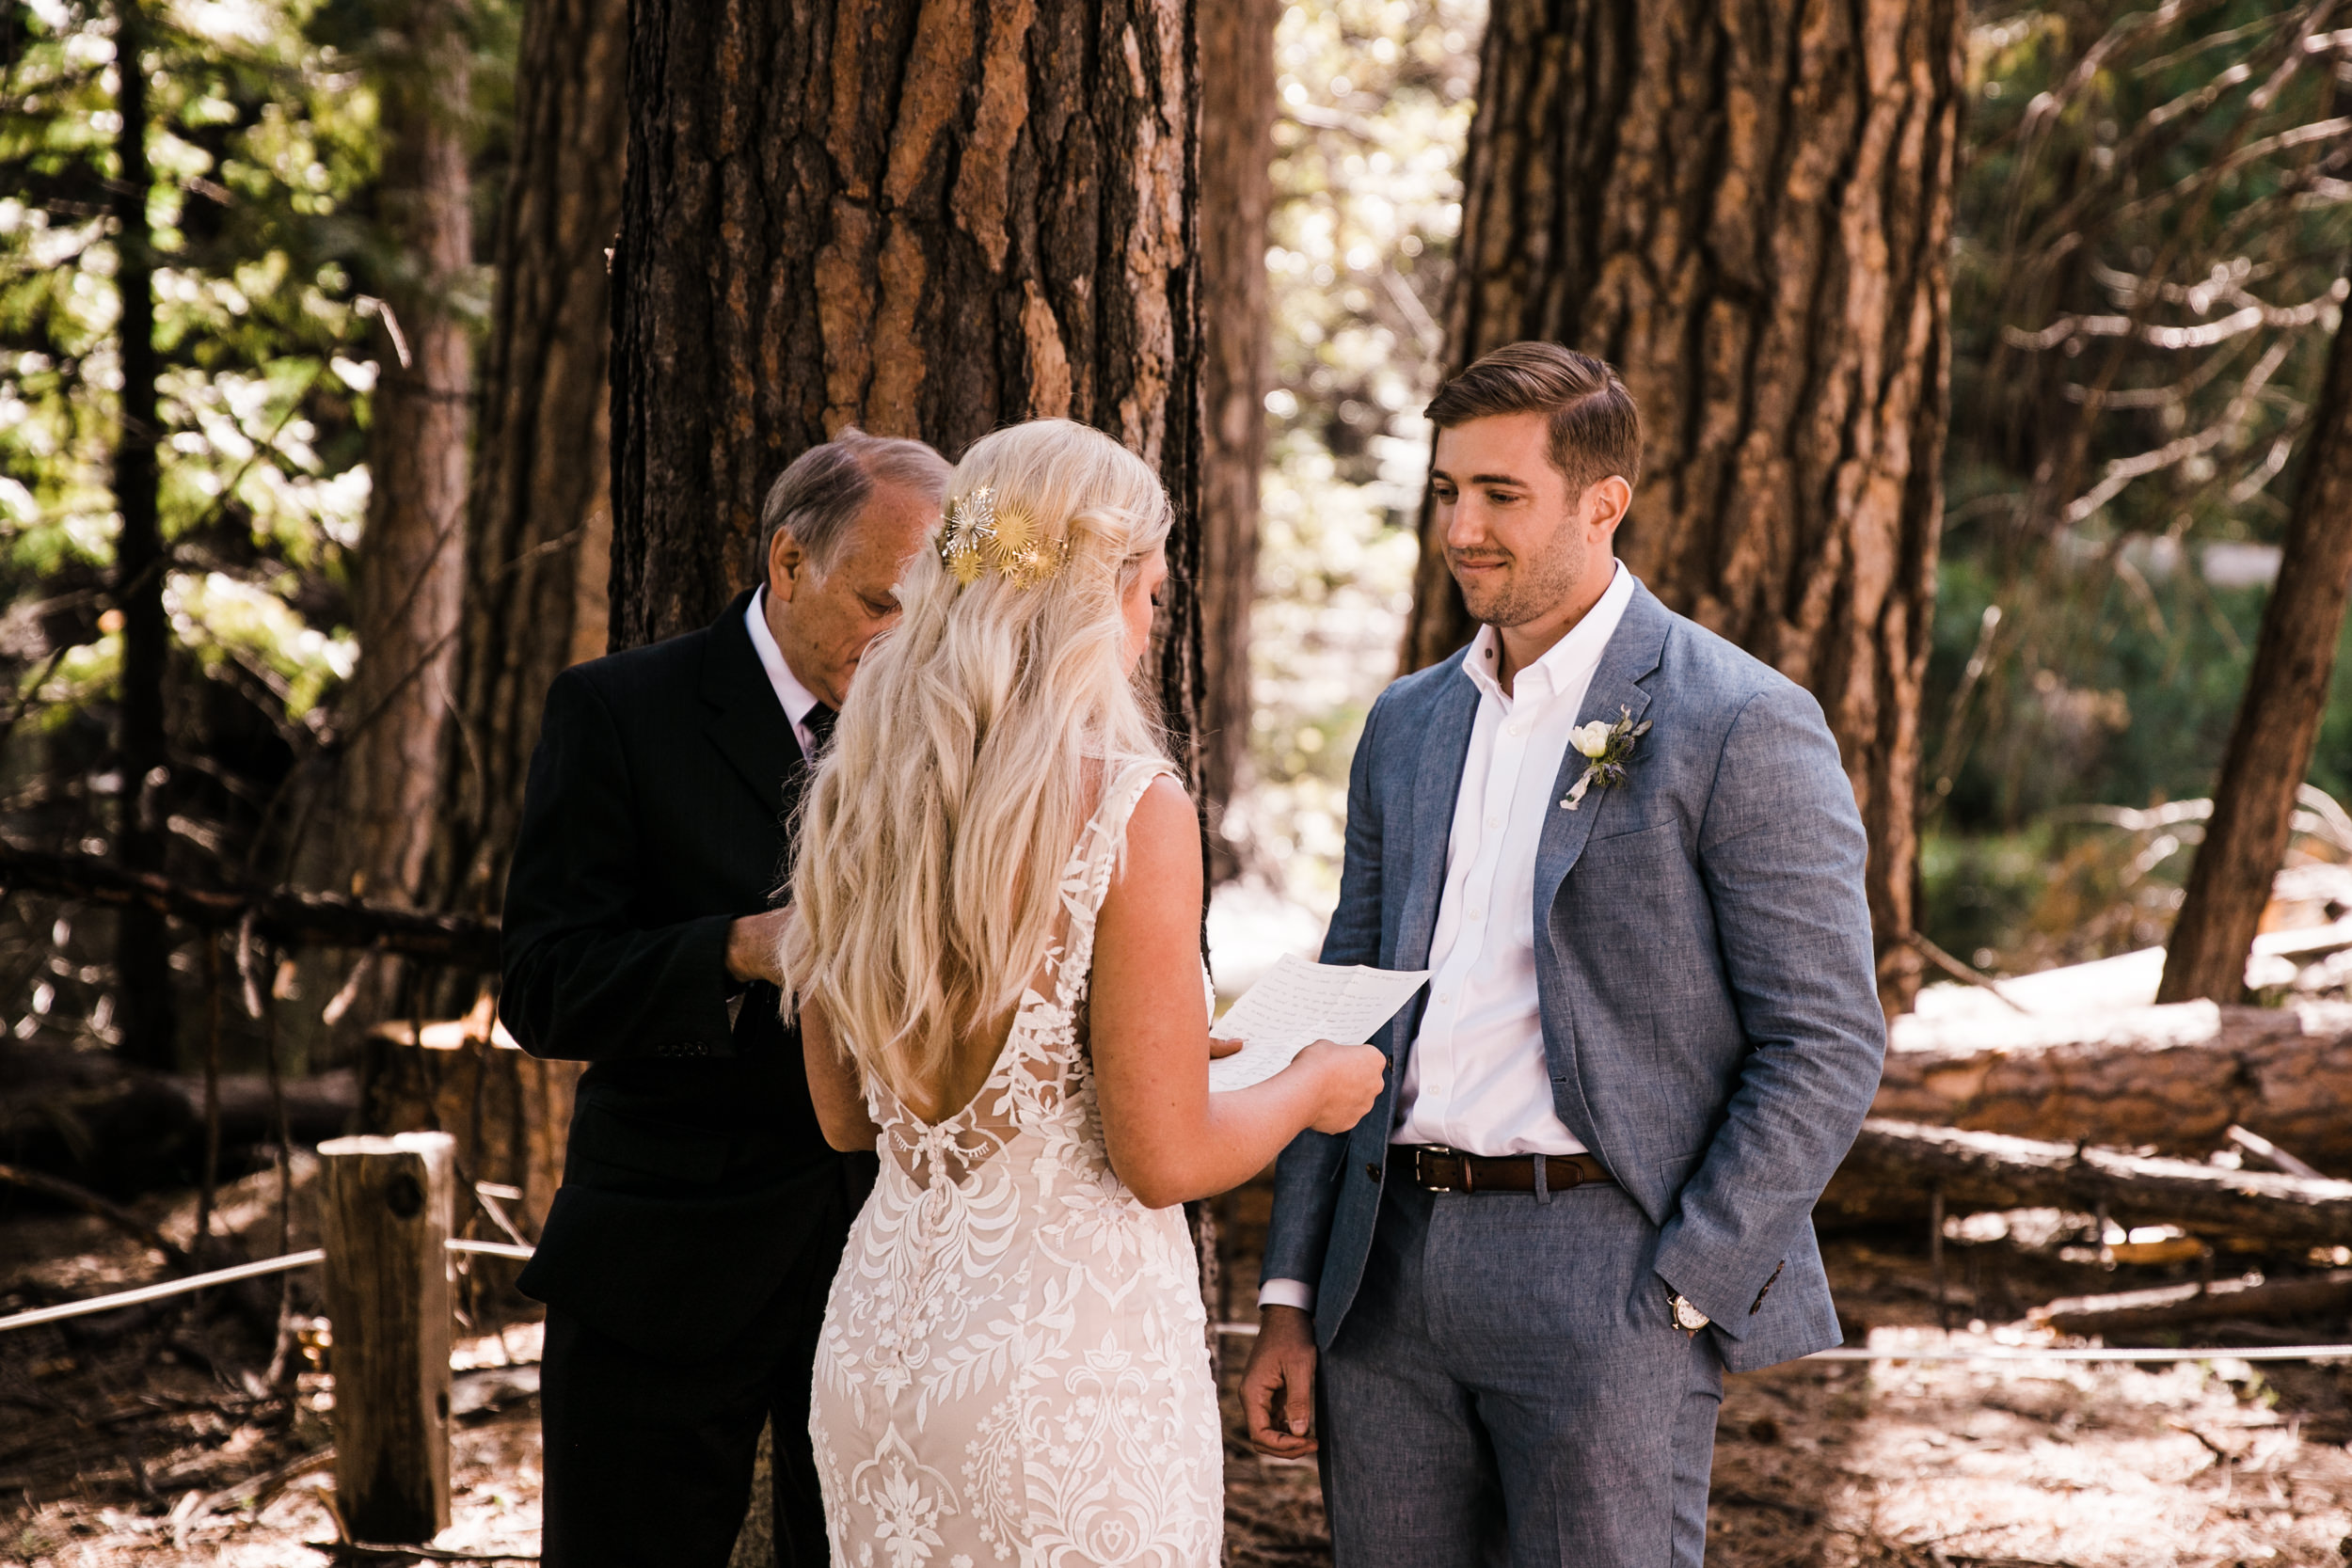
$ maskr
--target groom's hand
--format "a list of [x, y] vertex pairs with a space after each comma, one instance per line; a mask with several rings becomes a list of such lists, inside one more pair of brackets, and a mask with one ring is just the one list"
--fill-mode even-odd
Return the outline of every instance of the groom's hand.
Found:
[[1295, 1307], [1268, 1306], [1263, 1308], [1261, 1329], [1241, 1383], [1249, 1439], [1259, 1452], [1277, 1458], [1300, 1458], [1316, 1451], [1319, 1446], [1312, 1430], [1312, 1390], [1317, 1354], [1311, 1314]]

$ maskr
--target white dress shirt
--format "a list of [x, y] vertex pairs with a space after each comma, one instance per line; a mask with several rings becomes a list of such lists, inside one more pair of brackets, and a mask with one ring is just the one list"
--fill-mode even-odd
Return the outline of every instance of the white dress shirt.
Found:
[[814, 736], [805, 721], [808, 715], [822, 700], [807, 689], [790, 670], [766, 621], [764, 611], [766, 590], [764, 585], [754, 594], [746, 613], [748, 629], [756, 655], [793, 729], [803, 758], [814, 756]]
[[[1469, 741], [1448, 843], [1447, 867], [1429, 954], [1429, 997], [1399, 1085], [1391, 1144], [1438, 1144], [1476, 1155], [1575, 1154], [1585, 1148], [1556, 1116], [1541, 1025], [1534, 956], [1535, 851], [1556, 800], [1568, 741], [1601, 657], [1632, 597], [1635, 580], [1621, 562], [1596, 607], [1538, 659], [1516, 673], [1508, 694], [1495, 678], [1501, 645], [1494, 626], [1482, 626], [1462, 666], [1482, 697]], [[1314, 1292], [1309, 1282], [1269, 1278], [1261, 1288], [1260, 1304], [1311, 1307]]]

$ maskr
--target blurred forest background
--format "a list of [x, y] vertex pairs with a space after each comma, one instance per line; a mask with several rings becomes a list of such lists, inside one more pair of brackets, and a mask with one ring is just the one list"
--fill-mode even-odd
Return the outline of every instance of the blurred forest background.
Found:
[[[1460, 644], [1459, 605], [1423, 541], [1428, 398], [1447, 370], [1507, 338], [1549, 333], [1614, 357], [1650, 415], [1651, 460], [1622, 545], [1646, 581], [1821, 695], [1870, 823], [1883, 993], [1901, 1019], [1881, 1116], [2260, 1165], [2352, 1172], [2340, 1100], [2352, 1011], [2282, 1047], [2281, 1000], [2347, 998], [2352, 934], [2352, 689], [2328, 689], [2284, 863], [2234, 867], [2269, 926], [2331, 931], [2231, 986], [2212, 1050], [2167, 1054], [2165, 1098], [2137, 1093], [2169, 1026], [2115, 1033], [2074, 1086], [1939, 1090], [1932, 1063], [2045, 1027], [2072, 1052], [2107, 1021], [2026, 1019], [2026, 975], [2162, 947], [2180, 915], [2284, 560], [2352, 536], [2324, 481], [2352, 449], [2352, 359], [2341, 336], [2352, 245], [2352, 9], [2313, 0], [1867, 0], [1802, 8], [1538, 0], [1022, 0], [998, 7], [737, 5], [772, 52], [724, 89], [690, 59], [699, 0], [17, 0], [0, 33], [0, 1224], [92, 1216], [0, 1291], [40, 1305], [302, 1243], [306, 1147], [356, 1124], [458, 1132], [483, 1237], [533, 1235], [559, 1163], [572, 1069], [494, 1049], [495, 918], [543, 692], [564, 665], [700, 623], [745, 575], [750, 508], [788, 457], [844, 420], [955, 445], [997, 420], [1059, 411], [1118, 432], [1158, 466], [1184, 518], [1156, 684], [1201, 798], [1216, 878], [1208, 939], [1228, 996], [1282, 951], [1312, 952], [1337, 892], [1347, 767], [1369, 704], [1391, 678]], [[2026, 1179], [1928, 1210], [1920, 1131], [1867, 1134], [1846, 1191], [1863, 1220], [1933, 1230], [1928, 1258], [1838, 1250], [1838, 1291], [1890, 1323], [1955, 1325], [1943, 1242], [1968, 1246], [1968, 1310], [1999, 1325], [2136, 1258], [2177, 1286], [2223, 1252], [2352, 1294], [2345, 1233], [2179, 1197], [2195, 1180], [2134, 1165], [2153, 1225], [2110, 1226], [2106, 1200]], [[213, 1404], [172, 1407], [190, 1488], [244, 1450], [315, 1468], [331, 1402], [313, 1297], [231, 1301], [257, 1342], [238, 1356], [159, 1314], [89, 1384], [129, 1410], [160, 1367], [209, 1359]], [[799, 145], [806, 186], [742, 223], [700, 184], [693, 135], [645, 136], [660, 107]], [[818, 14], [876, 17], [864, 105], [814, 131], [784, 87]], [[1789, 1528], [1735, 1561], [1819, 1561], [1828, 1473], [1721, 1487]], [[1780, 1428], [1848, 1432], [1861, 1404], [1795, 1377], [1724, 1427], [1778, 1465]], [[34, 1384], [115, 1352], [48, 1327], [0, 1356], [0, 1400], [77, 1419]], [[71, 1513], [85, 1462], [36, 1436], [0, 1450], [0, 1489]], [[896, 75], [940, 70], [968, 124], [892, 120]], [[145, 1521], [73, 1524], [152, 1537], [169, 1503], [135, 1452], [105, 1483]], [[1130, 165], [1048, 167], [1036, 150], [1082, 121]], [[875, 311], [884, 220], [892, 267], [928, 278], [927, 313]], [[2153, 998], [2156, 965], [2073, 988], [2077, 1012]], [[1240, 1271], [1263, 1204], [1245, 1191], [1223, 1211]], [[647, 16], [670, 25], [674, 77], [647, 87]], [[2309, 1386], [2312, 1421], [2352, 1421], [2352, 1386]], [[483, 1324], [523, 1310], [472, 1275], [464, 1299]], [[916, 52], [915, 13], [971, 32]], [[988, 405], [959, 396], [983, 341]], [[522, 1449], [476, 1467], [510, 1492]], [[506, 1369], [504, 1332], [460, 1354]]]
[[[458, 668], [464, 497], [489, 511], [562, 464], [513, 451], [516, 345], [492, 337], [501, 260], [530, 268], [529, 198], [614, 222], [616, 168], [581, 160], [555, 175], [609, 182], [606, 193], [512, 185], [519, 4], [192, 0], [140, 8], [41, 0], [10, 10], [0, 53], [0, 521], [6, 546], [0, 832], [21, 848], [77, 850], [199, 885], [290, 886], [486, 912], [492, 868], [453, 863], [497, 832], [467, 825], [466, 769], [511, 786], [475, 736], [496, 672]], [[2245, 676], [2345, 285], [2344, 36], [2304, 27], [2302, 8], [2199, 3], [2147, 11], [2117, 2], [1982, 6], [1967, 19], [1954, 226], [1945, 519], [1920, 735], [1918, 929], [1981, 970], [2014, 974], [2162, 942], [2196, 835], [2130, 813], [2209, 795]], [[1345, 768], [1363, 711], [1395, 664], [1411, 609], [1427, 431], [1418, 413], [1446, 361], [1443, 322], [1485, 15], [1474, 0], [1317, 0], [1273, 15], [1276, 90], [1264, 255], [1267, 356], [1259, 511], [1252, 583], [1246, 742], [1222, 821], [1220, 936], [1303, 944], [1334, 895]], [[258, 1067], [259, 1026], [241, 1007], [209, 1023], [206, 974], [237, 957], [176, 925], [20, 890], [0, 912], [0, 1007], [19, 1039], [112, 1045], [154, 1067], [189, 1069], [217, 1026], [231, 1068]], [[350, 954], [280, 964], [284, 1066], [294, 1071], [348, 1061], [358, 1022], [471, 1001], [353, 973]], [[575, 590], [550, 631], [546, 594], [508, 594], [473, 660], [509, 638], [521, 679], [602, 647], [601, 497], [525, 546], [565, 566]], [[2330, 705], [2310, 779], [2332, 797], [2352, 798], [2352, 692]], [[126, 342], [126, 279], [151, 287], [151, 349]], [[153, 451], [122, 438], [153, 399]], [[146, 86], [126, 92], [121, 65], [135, 40]], [[577, 369], [601, 372], [601, 345], [573, 343]], [[388, 458], [411, 481], [386, 498]]]

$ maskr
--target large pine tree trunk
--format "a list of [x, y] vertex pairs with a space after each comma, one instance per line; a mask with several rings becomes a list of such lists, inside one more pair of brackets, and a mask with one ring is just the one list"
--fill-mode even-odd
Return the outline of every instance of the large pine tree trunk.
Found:
[[2287, 843], [2291, 817], [2310, 763], [2331, 682], [2352, 579], [2352, 332], [2337, 331], [2275, 587], [2265, 607], [2256, 653], [2224, 759], [2213, 807], [2169, 942], [2157, 1000], [2236, 1002], [2243, 992], [2245, 966]]
[[[149, 118], [143, 55], [149, 35], [144, 0], [119, 0], [118, 58], [135, 67], [121, 73], [117, 140], [119, 174], [115, 193], [121, 383], [119, 433], [114, 457], [113, 486], [119, 517], [114, 597], [123, 621], [117, 749], [119, 809], [116, 850], [121, 864], [135, 871], [161, 871], [165, 861], [165, 800], [169, 769], [163, 699], [169, 635], [164, 599], [167, 557], [160, 533], [157, 451], [158, 431], [152, 241], [147, 208], [151, 184], [146, 145]], [[125, 908], [118, 917], [117, 977], [123, 1054], [144, 1066], [169, 1070], [177, 1066], [168, 935], [164, 917], [149, 909]]]
[[[1919, 962], [1904, 940], [1913, 927], [1919, 695], [1931, 626], [1948, 343], [1948, 249], [1962, 59], [1959, 0], [1829, 0], [1725, 8], [1697, 1], [1498, 0], [1484, 46], [1477, 116], [1470, 134], [1461, 247], [1448, 315], [1449, 369], [1515, 339], [1554, 339], [1604, 356], [1619, 368], [1646, 422], [1645, 473], [1619, 543], [1623, 559], [1670, 605], [1737, 641], [1812, 689], [1827, 711], [1870, 835], [1868, 883], [1883, 1000], [1896, 1007], [1916, 988]], [[1419, 668], [1459, 647], [1472, 632], [1434, 541], [1426, 539], [1404, 662]]]
[[1271, 372], [1271, 325], [1265, 259], [1277, 87], [1272, 39], [1281, 9], [1275, 0], [1203, 0], [1199, 14], [1201, 95], [1200, 233], [1204, 419], [1199, 594], [1202, 626], [1200, 742], [1201, 798], [1212, 826], [1211, 845], [1217, 876], [1232, 875], [1233, 858], [1217, 826], [1243, 775], [1250, 736], [1249, 613], [1255, 588], [1260, 481], [1265, 448], [1264, 399]]
[[[789, 8], [774, 0], [640, 0], [631, 18], [629, 165], [616, 271], [612, 641], [626, 647], [704, 625], [751, 575], [764, 488], [791, 459], [845, 424], [929, 440], [953, 459], [974, 438], [1009, 420], [1059, 414], [1104, 428], [1158, 466], [1180, 512], [1170, 562], [1186, 580], [1195, 568], [1200, 461], [1192, 9], [1188, 0], [849, 0], [837, 7]], [[1199, 653], [1189, 597], [1180, 593], [1165, 676], [1171, 720], [1189, 747]]]
[[491, 914], [500, 907], [545, 694], [563, 667], [604, 652], [612, 528], [607, 374], [611, 305], [606, 252], [619, 226], [626, 118], [627, 0], [532, 0], [525, 12], [516, 70], [514, 157], [498, 241], [498, 293], [482, 381], [481, 420], [465, 546], [465, 590], [457, 646], [453, 731], [443, 751], [431, 896], [437, 907]]
[[469, 94], [469, 49], [465, 0], [408, 0], [386, 19], [376, 75], [384, 151], [378, 195], [381, 225], [392, 252], [385, 290], [391, 315], [383, 331], [369, 446], [373, 493], [356, 570], [354, 617], [360, 660], [343, 702], [342, 828], [338, 840], [344, 891], [382, 902], [410, 903], [419, 892], [428, 849], [460, 594], [467, 480], [471, 344], [451, 297], [471, 262], [470, 185], [463, 116]]
[[[953, 459], [978, 435], [1027, 417], [1066, 416], [1106, 430], [1156, 465], [1178, 511], [1161, 630], [1159, 685], [1169, 730], [1196, 786], [1201, 659], [1198, 580], [1201, 442], [1196, 204], [1197, 71], [1191, 0], [847, 0], [835, 7], [787, 8], [781, 0], [636, 0], [631, 17], [628, 176], [614, 277], [612, 642], [627, 647], [703, 626], [755, 575], [758, 508], [766, 487], [791, 459], [852, 421], [872, 434], [924, 438]], [[734, 1553], [742, 1565], [774, 1560], [757, 1510]]]

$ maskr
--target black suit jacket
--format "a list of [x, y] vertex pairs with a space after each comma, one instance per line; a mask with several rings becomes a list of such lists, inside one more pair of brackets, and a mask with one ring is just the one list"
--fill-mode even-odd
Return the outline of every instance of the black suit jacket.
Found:
[[503, 911], [501, 1018], [520, 1046], [537, 1056], [591, 1062], [580, 1084], [564, 1180], [521, 1289], [647, 1351], [707, 1352], [748, 1323], [791, 1272], [834, 1269], [848, 1221], [871, 1180], [871, 1156], [839, 1156], [826, 1145], [808, 1094], [797, 1032], [782, 1020], [774, 988], [734, 984], [723, 964], [729, 923], [779, 903], [787, 872], [786, 829], [805, 780], [806, 764], [745, 626], [748, 592], [707, 629], [564, 670], [550, 687], [532, 766]]

